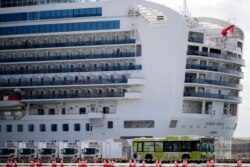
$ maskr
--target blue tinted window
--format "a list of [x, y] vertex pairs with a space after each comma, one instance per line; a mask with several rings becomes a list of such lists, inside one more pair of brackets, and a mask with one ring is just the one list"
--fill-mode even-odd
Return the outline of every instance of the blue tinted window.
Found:
[[66, 18], [81, 17], [100, 16], [102, 15], [102, 8], [100, 7], [96, 8], [91, 8], [77, 9], [59, 10], [46, 11], [36, 12], [18, 13], [0, 14], [0, 22], [4, 22], [21, 21], [33, 20], [44, 19]]
[[73, 17], [79, 17], [80, 13], [80, 9], [74, 9], [73, 12]]
[[73, 10], [68, 10], [68, 18], [72, 18], [73, 16]]
[[68, 11], [67, 10], [63, 10], [62, 12], [62, 16], [60, 17], [65, 18], [68, 16]]
[[0, 35], [8, 35], [13, 34], [11, 35], [18, 34], [26, 34], [39, 33], [58, 32], [77, 31], [82, 30], [80, 31], [89, 30], [94, 30], [111, 29], [119, 29], [120, 27], [120, 21], [118, 20], [114, 21], [105, 21], [93, 22], [73, 23], [56, 24], [40, 25], [23, 26], [11, 27], [6, 27], [0, 28], [1, 32], [0, 31]]
[[51, 17], [52, 19], [56, 18], [56, 11], [51, 11]]
[[86, 17], [90, 16], [91, 12], [91, 9], [85, 9], [85, 15]]
[[57, 11], [56, 12], [56, 18], [61, 18], [62, 14], [63, 13], [59, 10]]

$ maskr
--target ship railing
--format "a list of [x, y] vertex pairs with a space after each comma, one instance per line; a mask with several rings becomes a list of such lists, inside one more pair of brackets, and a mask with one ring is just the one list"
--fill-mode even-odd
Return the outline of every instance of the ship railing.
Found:
[[209, 84], [223, 86], [231, 87], [241, 89], [244, 87], [241, 84], [230, 82], [223, 81], [217, 80], [204, 79], [198, 78], [185, 78], [185, 83], [194, 83]]
[[208, 66], [193, 64], [186, 64], [186, 69], [192, 69], [203, 70], [212, 71], [226, 73], [236, 75], [240, 77], [243, 77], [243, 72], [231, 69], [219, 67], [212, 66]]
[[184, 96], [187, 97], [194, 97], [209, 98], [217, 99], [230, 100], [240, 102], [241, 102], [241, 97], [228, 95], [214, 94], [210, 93], [198, 92], [184, 92]]
[[7, 75], [24, 74], [34, 74], [51, 73], [60, 73], [77, 72], [87, 72], [104, 71], [115, 71], [132, 70], [141, 70], [142, 68], [142, 66], [140, 65], [130, 65], [128, 66], [112, 66], [90, 67], [83, 67], [65, 68], [47, 69], [37, 69], [21, 70], [8, 70], [4, 71], [2, 70], [0, 71], [0, 75]]
[[31, 43], [19, 45], [0, 46], [0, 50], [7, 50], [24, 49], [40, 48], [44, 48], [61, 47], [66, 47], [83, 46], [101, 45], [106, 45], [123, 44], [129, 44], [134, 43], [137, 41], [134, 39], [123, 39], [121, 40], [109, 40], [91, 41], [73, 42], [65, 42], [55, 43], [33, 44]]
[[0, 87], [6, 87], [29, 86], [45, 86], [62, 85], [75, 85], [100, 84], [112, 84], [127, 83], [127, 79], [126, 78], [123, 78], [119, 79], [98, 79], [82, 80], [84, 79], [78, 80], [69, 80], [63, 81], [65, 80], [57, 81], [35, 81], [29, 82], [31, 81], [21, 82], [9, 82], [11, 83], [4, 82], [0, 82]]
[[119, 58], [134, 57], [139, 55], [135, 55], [135, 52], [129, 52], [127, 53], [115, 53], [105, 54], [107, 53], [99, 54], [94, 54], [76, 55], [69, 55], [51, 56], [34, 57], [16, 58], [0, 58], [0, 63], [13, 62], [24, 62], [41, 61], [45, 61], [62, 60], [68, 60], [85, 59], [95, 59], [112, 58]]
[[22, 99], [24, 100], [35, 99], [58, 99], [75, 98], [102, 98], [119, 97], [124, 97], [124, 92], [106, 92], [102, 93], [89, 93], [91, 94], [85, 93], [77, 93], [61, 94], [51, 94], [29, 95], [22, 95]]
[[188, 56], [199, 56], [208, 57], [222, 59], [231, 61], [236, 62], [237, 62], [243, 65], [245, 64], [245, 60], [240, 58], [235, 57], [230, 55], [224, 54], [211, 53], [207, 52], [201, 51], [188, 50], [187, 53]]

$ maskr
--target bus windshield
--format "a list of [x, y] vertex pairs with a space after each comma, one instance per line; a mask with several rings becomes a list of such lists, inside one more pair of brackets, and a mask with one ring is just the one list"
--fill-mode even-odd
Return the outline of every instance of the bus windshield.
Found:
[[51, 155], [53, 153], [53, 149], [51, 148], [45, 148], [41, 149], [41, 150], [40, 154], [45, 155]]
[[86, 155], [90, 155], [95, 154], [96, 150], [95, 148], [85, 148], [84, 151], [85, 156]]
[[63, 150], [63, 154], [68, 155], [72, 155], [76, 153], [77, 153], [77, 149], [73, 148], [64, 148]]
[[0, 149], [0, 155], [8, 155], [12, 153], [14, 153], [14, 149], [2, 148], [4, 149]]
[[21, 156], [22, 155], [28, 155], [32, 153], [32, 149], [26, 148], [22, 149], [20, 151]]

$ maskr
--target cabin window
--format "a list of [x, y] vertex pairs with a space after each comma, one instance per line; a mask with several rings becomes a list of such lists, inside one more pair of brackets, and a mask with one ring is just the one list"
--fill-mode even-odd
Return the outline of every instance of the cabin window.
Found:
[[107, 128], [109, 129], [113, 129], [113, 121], [108, 121], [107, 124]]
[[30, 132], [34, 132], [34, 124], [29, 124], [28, 127], [28, 131]]
[[23, 125], [22, 124], [18, 124], [17, 127], [17, 132], [23, 132]]
[[69, 124], [62, 124], [62, 130], [65, 131], [69, 131]]
[[79, 123], [75, 124], [74, 125], [74, 131], [80, 131], [81, 129], [81, 127]]
[[88, 123], [87, 123], [85, 128], [87, 132], [88, 131], [92, 131], [92, 126]]
[[49, 109], [49, 115], [55, 115], [55, 110], [56, 109], [53, 108]]
[[79, 108], [79, 114], [86, 114], [86, 108], [85, 107], [83, 108]]
[[170, 125], [169, 123], [169, 128], [176, 128], [178, 121], [176, 120], [171, 120]]
[[12, 132], [12, 125], [6, 125], [6, 132]]
[[37, 112], [38, 115], [44, 115], [44, 109], [38, 109]]
[[52, 132], [56, 132], [57, 130], [57, 124], [51, 124], [51, 130]]
[[40, 124], [40, 132], [45, 132], [46, 130], [46, 125], [44, 124]]

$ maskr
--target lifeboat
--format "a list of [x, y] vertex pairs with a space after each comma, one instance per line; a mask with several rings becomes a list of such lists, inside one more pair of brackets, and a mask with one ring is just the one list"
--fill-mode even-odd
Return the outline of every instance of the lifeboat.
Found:
[[19, 93], [13, 93], [13, 94], [6, 96], [0, 96], [0, 108], [13, 108], [22, 106], [21, 98], [21, 94]]

